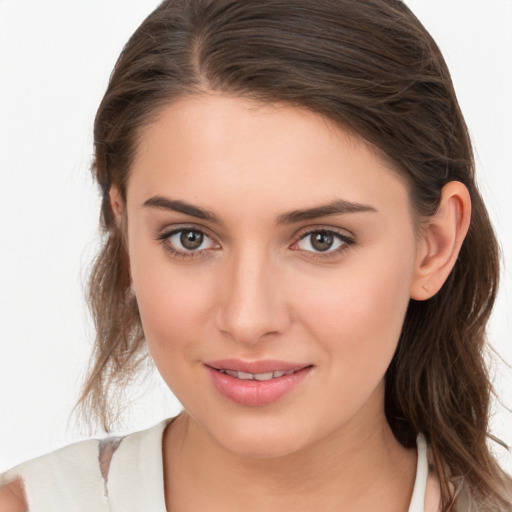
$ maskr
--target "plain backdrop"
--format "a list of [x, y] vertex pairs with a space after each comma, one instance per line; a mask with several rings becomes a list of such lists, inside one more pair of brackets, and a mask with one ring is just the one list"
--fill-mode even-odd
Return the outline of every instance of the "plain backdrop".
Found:
[[[115, 60], [128, 37], [158, 2], [154, 0], [45, 0], [0, 0], [0, 470], [78, 439], [85, 435], [69, 418], [89, 356], [93, 332], [83, 297], [83, 284], [98, 242], [96, 231], [100, 201], [89, 172], [92, 149], [92, 122]], [[503, 249], [504, 272], [498, 301], [488, 334], [504, 361], [494, 356], [491, 365], [497, 389], [504, 405], [494, 404], [493, 433], [512, 446], [512, 413], [504, 407], [512, 408], [512, 371], [504, 362], [512, 363], [512, 226], [512, 85], [512, 0], [408, 0], [409, 5], [439, 43], [451, 70], [457, 93], [475, 144], [479, 181]], [[126, 412], [125, 431], [144, 428], [178, 412], [181, 408], [157, 375], [131, 391], [134, 406]], [[503, 449], [495, 450], [508, 471], [512, 473], [512, 456]]]

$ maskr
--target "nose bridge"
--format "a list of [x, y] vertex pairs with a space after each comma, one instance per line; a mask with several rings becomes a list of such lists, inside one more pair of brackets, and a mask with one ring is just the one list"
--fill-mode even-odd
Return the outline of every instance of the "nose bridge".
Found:
[[279, 270], [268, 254], [260, 248], [248, 248], [233, 254], [227, 266], [227, 272], [225, 276], [222, 297], [219, 304], [218, 319], [218, 328], [240, 343], [249, 344], [256, 343], [266, 335], [277, 334], [285, 329], [289, 321], [289, 316], [283, 294], [283, 290], [279, 284]]

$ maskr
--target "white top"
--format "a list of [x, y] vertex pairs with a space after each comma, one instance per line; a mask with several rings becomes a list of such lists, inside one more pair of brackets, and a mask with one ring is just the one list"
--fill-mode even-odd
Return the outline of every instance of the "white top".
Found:
[[[103, 477], [99, 461], [101, 446], [105, 447], [105, 442], [94, 440], [82, 441], [24, 463], [0, 475], [0, 487], [19, 477], [23, 479], [29, 512], [166, 512], [164, 490], [162, 447], [162, 438], [164, 430], [171, 420], [166, 420], [149, 429], [122, 438], [112, 457], [107, 479]], [[415, 483], [408, 512], [437, 512], [439, 505], [439, 488], [435, 476], [430, 472], [427, 457], [427, 446], [424, 438], [421, 434], [417, 440], [418, 457]]]

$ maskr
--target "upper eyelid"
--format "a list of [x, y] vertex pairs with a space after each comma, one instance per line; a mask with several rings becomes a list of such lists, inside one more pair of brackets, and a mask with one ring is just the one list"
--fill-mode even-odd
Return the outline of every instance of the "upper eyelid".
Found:
[[323, 232], [334, 233], [332, 234], [338, 235], [343, 238], [355, 241], [355, 236], [349, 231], [345, 229], [331, 226], [324, 226], [321, 225], [317, 226], [309, 226], [302, 228], [296, 232], [294, 236], [297, 241], [312, 233]]
[[210, 230], [203, 226], [199, 226], [192, 224], [183, 224], [168, 226], [156, 230], [156, 238], [163, 238], [168, 237], [179, 232], [187, 230], [199, 232], [208, 237], [218, 242], [218, 237], [212, 234], [211, 234]]

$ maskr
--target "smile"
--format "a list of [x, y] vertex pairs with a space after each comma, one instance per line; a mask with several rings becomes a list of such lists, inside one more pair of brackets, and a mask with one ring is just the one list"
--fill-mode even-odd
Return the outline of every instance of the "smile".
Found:
[[278, 401], [299, 386], [313, 368], [313, 365], [307, 365], [274, 361], [245, 362], [238, 360], [222, 360], [203, 364], [208, 373], [214, 389], [224, 398], [239, 405], [255, 407], [268, 405]]
[[284, 376], [293, 374], [297, 370], [281, 371], [277, 371], [265, 373], [252, 373], [239, 371], [219, 369], [218, 372], [223, 373], [235, 378], [243, 380], [247, 380], [268, 381], [272, 379], [279, 378]]

